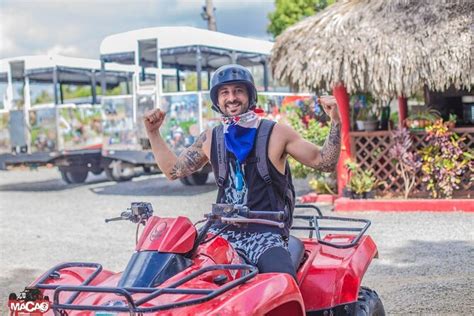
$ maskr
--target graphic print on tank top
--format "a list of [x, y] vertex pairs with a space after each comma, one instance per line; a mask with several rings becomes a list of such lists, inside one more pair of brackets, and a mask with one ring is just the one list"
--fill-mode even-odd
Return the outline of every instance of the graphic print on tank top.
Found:
[[247, 186], [245, 180], [245, 173], [244, 168], [245, 167], [241, 166], [241, 170], [243, 177], [243, 186], [241, 191], [237, 190], [237, 184], [236, 167], [235, 162], [229, 161], [229, 167], [228, 182], [224, 190], [224, 195], [225, 203], [230, 204], [238, 204], [245, 205], [247, 202], [247, 195], [248, 191]]

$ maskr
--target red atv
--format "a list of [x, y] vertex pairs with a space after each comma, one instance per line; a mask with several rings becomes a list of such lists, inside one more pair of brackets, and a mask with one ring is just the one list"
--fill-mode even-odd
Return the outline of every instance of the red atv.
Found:
[[[317, 212], [313, 215], [294, 215], [295, 222], [305, 222], [302, 226], [293, 225], [292, 230], [309, 231], [309, 238], [289, 238], [289, 248], [293, 262], [297, 270], [297, 283], [290, 275], [283, 273], [259, 273], [256, 267], [245, 262], [245, 256], [236, 251], [219, 233], [213, 235], [207, 232], [212, 224], [244, 225], [248, 223], [257, 223], [282, 227], [282, 212], [253, 212], [244, 207], [214, 204], [211, 213], [205, 215], [205, 224], [198, 229], [186, 217], [162, 218], [152, 215], [153, 211], [150, 203], [132, 203], [131, 207], [119, 217], [107, 220], [128, 220], [145, 226], [139, 240], [137, 235], [136, 250], [124, 271], [119, 273], [103, 270], [101, 265], [96, 263], [68, 262], [53, 267], [34, 282], [30, 287], [43, 290], [43, 295], [53, 299], [52, 309], [48, 313], [58, 315], [94, 315], [98, 316], [127, 315], [150, 313], [154, 315], [321, 315], [384, 315], [384, 308], [376, 292], [361, 286], [361, 280], [371, 261], [377, 253], [377, 248], [371, 237], [363, 235], [371, 223], [367, 220], [323, 216], [317, 207], [310, 206]], [[309, 207], [297, 205], [297, 209]]]

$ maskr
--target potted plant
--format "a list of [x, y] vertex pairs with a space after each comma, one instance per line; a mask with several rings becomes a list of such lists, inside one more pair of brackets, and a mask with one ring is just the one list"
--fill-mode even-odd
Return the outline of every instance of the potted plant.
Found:
[[377, 129], [379, 121], [378, 122], [378, 117], [377, 113], [373, 108], [368, 106], [369, 107], [360, 108], [356, 116], [356, 125], [358, 129], [358, 130], [373, 131]]
[[346, 162], [347, 169], [348, 167], [350, 174], [350, 179], [345, 189], [344, 195], [347, 197], [350, 197], [354, 199], [373, 198], [375, 197], [375, 189], [378, 184], [378, 182], [376, 178], [373, 174], [372, 170], [362, 170], [359, 164], [358, 164], [350, 160]]
[[333, 173], [322, 173], [318, 175], [317, 175], [308, 182], [311, 189], [313, 189], [316, 193], [321, 194], [327, 194], [336, 195], [336, 183], [335, 174]]
[[322, 173], [316, 174], [310, 178], [309, 182], [308, 180], [309, 187], [314, 191], [310, 193], [301, 197], [300, 201], [304, 203], [306, 202], [313, 203], [317, 202], [320, 203], [330, 203], [332, 204], [337, 196], [337, 184], [336, 175], [333, 171], [333, 173]]
[[449, 129], [451, 129], [455, 128], [456, 125], [457, 115], [453, 113], [450, 113], [449, 115], [448, 122], [447, 120], [446, 124]]
[[422, 109], [416, 110], [408, 116], [405, 122], [406, 127], [413, 130], [423, 130], [427, 127], [432, 125], [441, 119], [441, 116], [439, 112], [429, 107], [427, 107]]

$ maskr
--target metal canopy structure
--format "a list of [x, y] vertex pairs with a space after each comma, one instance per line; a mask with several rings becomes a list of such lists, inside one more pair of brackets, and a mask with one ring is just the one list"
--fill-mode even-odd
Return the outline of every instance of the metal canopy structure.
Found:
[[[31, 83], [50, 83], [54, 85], [54, 92], [55, 104], [62, 103], [60, 86], [63, 84], [82, 85], [91, 85], [92, 89], [93, 101], [92, 103], [96, 103], [96, 84], [103, 83], [105, 88], [114, 88], [122, 82], [127, 82], [131, 81], [134, 71], [134, 67], [112, 63], [107, 65], [103, 71], [99, 60], [80, 58], [68, 57], [57, 55], [39, 55], [35, 56], [23, 56], [5, 59], [0, 60], [0, 82], [7, 83], [7, 92], [6, 99], [11, 100], [13, 95], [12, 86], [14, 82], [23, 82], [26, 90], [28, 90]], [[172, 76], [176, 75], [174, 70], [165, 70], [163, 75]]]
[[[59, 83], [83, 85], [90, 84], [93, 76], [95, 76], [97, 80], [101, 80], [101, 68], [100, 61], [91, 59], [75, 58], [56, 55], [43, 55], [39, 56], [24, 56], [0, 60], [0, 82], [8, 82], [8, 73], [11, 72], [11, 77], [12, 81], [23, 81], [27, 76], [30, 82], [45, 83], [50, 83], [54, 81], [55, 72]], [[131, 78], [134, 69], [116, 64], [109, 64], [106, 70], [105, 77], [107, 85], [112, 87], [117, 85], [121, 82]]]
[[[140, 87], [140, 79], [138, 67], [142, 69], [142, 73], [147, 69], [157, 70], [157, 78], [154, 91], [157, 103], [163, 88], [162, 80], [163, 70], [167, 68], [174, 68], [178, 79], [182, 70], [197, 71], [197, 90], [202, 92], [202, 80], [201, 75], [202, 71], [207, 71], [209, 81], [212, 71], [225, 64], [236, 63], [246, 66], [259, 66], [263, 67], [264, 90], [267, 91], [269, 79], [268, 62], [273, 43], [271, 42], [242, 37], [191, 27], [156, 27], [131, 31], [117, 34], [106, 37], [100, 45], [101, 61], [103, 68], [106, 63], [113, 62], [124, 64], [133, 64], [137, 69], [134, 75], [134, 89]], [[180, 91], [179, 80], [177, 80], [177, 90]]]
[[[225, 64], [232, 63], [238, 63], [245, 66], [251, 66], [266, 63], [273, 45], [271, 42], [235, 36], [223, 33], [210, 31], [191, 27], [157, 27], [141, 29], [109, 36], [103, 40], [100, 47], [101, 59], [105, 62], [118, 62], [124, 64], [135, 64], [135, 52], [140, 55], [140, 66], [149, 67], [158, 67], [158, 59], [161, 58], [161, 67], [166, 68], [173, 68], [183, 70], [195, 70], [199, 58], [201, 70], [213, 70]], [[157, 50], [160, 50], [160, 57], [158, 56]]]

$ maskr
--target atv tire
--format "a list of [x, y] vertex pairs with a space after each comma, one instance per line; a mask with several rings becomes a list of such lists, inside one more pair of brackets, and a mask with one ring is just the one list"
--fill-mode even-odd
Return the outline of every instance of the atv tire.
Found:
[[192, 185], [191, 181], [190, 183], [190, 179], [191, 177], [190, 176], [186, 177], [180, 178], [180, 182], [185, 185], [188, 186]]
[[188, 186], [195, 185], [205, 185], [208, 179], [208, 173], [195, 173], [191, 175], [186, 177], [180, 178], [181, 183]]
[[208, 173], [195, 173], [191, 175], [191, 183], [195, 185], [202, 185], [206, 184], [206, 183], [208, 179]]
[[68, 184], [73, 184], [84, 183], [88, 175], [88, 170], [86, 169], [78, 169], [72, 170], [64, 169], [60, 171], [62, 179], [62, 180]]
[[361, 287], [359, 293], [358, 300], [355, 305], [354, 312], [354, 316], [385, 316], [385, 312], [384, 307], [381, 300], [376, 292], [366, 287]]

